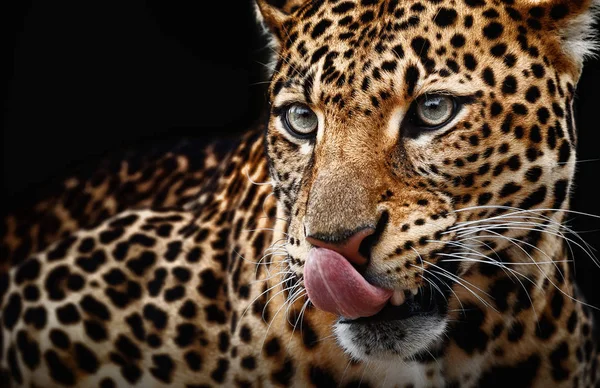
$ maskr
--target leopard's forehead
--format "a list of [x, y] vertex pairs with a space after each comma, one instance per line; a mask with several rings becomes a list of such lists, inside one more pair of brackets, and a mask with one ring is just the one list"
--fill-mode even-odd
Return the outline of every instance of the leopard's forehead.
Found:
[[546, 31], [543, 26], [563, 16], [564, 10], [553, 8], [519, 8], [510, 1], [461, 0], [457, 1], [397, 1], [356, 0], [352, 1], [318, 1], [308, 2], [294, 12], [289, 20], [282, 26], [284, 38], [271, 86], [272, 100], [301, 99], [313, 104], [322, 104], [324, 110], [358, 112], [368, 115], [389, 99], [406, 101], [430, 90], [447, 90], [462, 94], [474, 93], [482, 87], [497, 88], [500, 94], [514, 90], [520, 78], [538, 77], [550, 67], [562, 72], [568, 68], [568, 62], [557, 55], [559, 42], [555, 35]]

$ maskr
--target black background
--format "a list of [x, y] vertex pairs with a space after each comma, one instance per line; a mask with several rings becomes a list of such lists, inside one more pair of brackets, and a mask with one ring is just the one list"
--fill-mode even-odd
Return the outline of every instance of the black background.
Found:
[[[83, 162], [92, 161], [109, 152], [149, 142], [159, 142], [179, 137], [206, 134], [238, 133], [256, 122], [265, 100], [265, 58], [269, 51], [257, 33], [250, 1], [179, 1], [137, 0], [96, 2], [70, 1], [51, 2], [39, 0], [18, 2], [19, 6], [4, 13], [4, 36], [9, 38], [2, 60], [8, 65], [3, 80], [4, 101], [3, 118], [3, 211], [26, 205], [34, 192], [46, 182], [56, 181]], [[600, 170], [598, 143], [600, 136], [599, 98], [593, 96], [600, 92], [600, 61], [588, 62], [579, 86], [576, 104], [579, 132], [579, 159], [576, 190], [572, 200], [573, 210], [600, 215], [600, 193], [598, 189]], [[578, 251], [576, 272], [590, 302], [600, 307], [600, 293], [594, 287], [600, 280], [600, 269]], [[595, 249], [600, 249], [600, 231], [600, 219], [573, 215], [570, 223]]]

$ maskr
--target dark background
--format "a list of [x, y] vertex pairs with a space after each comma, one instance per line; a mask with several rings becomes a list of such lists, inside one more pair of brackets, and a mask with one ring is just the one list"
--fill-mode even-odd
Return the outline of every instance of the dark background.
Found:
[[[267, 49], [257, 33], [250, 1], [180, 1], [136, 0], [95, 2], [66, 0], [57, 2], [37, 1], [18, 1], [19, 6], [4, 13], [4, 36], [9, 38], [2, 57], [8, 67], [2, 81], [3, 99], [3, 211], [27, 205], [35, 192], [47, 182], [55, 182], [83, 162], [88, 163], [109, 152], [150, 142], [160, 142], [179, 137], [209, 134], [239, 133], [257, 121], [265, 100], [264, 66]], [[599, 98], [593, 95], [600, 93], [600, 63], [596, 60], [587, 64], [580, 84], [576, 103], [580, 141], [577, 186], [572, 202], [574, 210], [600, 215], [600, 195], [597, 184], [600, 177], [600, 142]], [[578, 251], [576, 273], [590, 302], [600, 307], [600, 294], [594, 285], [600, 281], [600, 269]], [[571, 225], [596, 249], [600, 248], [600, 231], [600, 219], [573, 215]]]

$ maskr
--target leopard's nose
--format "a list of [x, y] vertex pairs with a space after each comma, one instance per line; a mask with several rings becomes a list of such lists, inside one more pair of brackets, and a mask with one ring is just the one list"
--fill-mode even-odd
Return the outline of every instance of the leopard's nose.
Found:
[[336, 236], [344, 236], [342, 237], [338, 237], [319, 235], [310, 235], [306, 237], [306, 240], [315, 247], [330, 249], [340, 254], [353, 264], [360, 266], [367, 264], [368, 260], [361, 252], [361, 246], [367, 237], [371, 236], [376, 230], [370, 226], [353, 232], [341, 233]]

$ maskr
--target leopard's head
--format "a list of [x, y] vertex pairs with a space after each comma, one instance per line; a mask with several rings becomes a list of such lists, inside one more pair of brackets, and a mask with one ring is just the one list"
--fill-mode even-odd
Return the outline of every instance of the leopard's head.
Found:
[[547, 209], [566, 209], [574, 171], [576, 134], [571, 102], [584, 59], [593, 51], [591, 2], [586, 0], [506, 1], [478, 0], [435, 1], [369, 0], [291, 1], [280, 7], [258, 0], [258, 14], [272, 35], [273, 65], [269, 91], [270, 113], [265, 139], [274, 191], [287, 222], [288, 267], [316, 308], [334, 317], [334, 331], [338, 342], [353, 358], [365, 360], [393, 355], [408, 359], [442, 341], [451, 314], [464, 300], [486, 304], [485, 290], [470, 282], [469, 275], [481, 267], [493, 274], [505, 260], [544, 260], [534, 251], [549, 241], [554, 234], [546, 232], [562, 220], [564, 213]]

